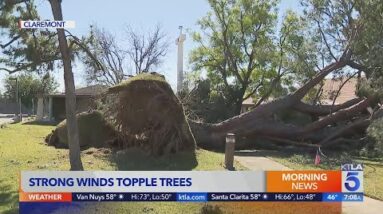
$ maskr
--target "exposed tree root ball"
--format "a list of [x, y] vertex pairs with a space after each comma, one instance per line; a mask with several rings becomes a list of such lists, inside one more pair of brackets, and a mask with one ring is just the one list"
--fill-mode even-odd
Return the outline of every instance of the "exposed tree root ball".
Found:
[[121, 136], [120, 137], [123, 147], [137, 146], [154, 155], [162, 155], [170, 153], [175, 153], [179, 151], [194, 151], [196, 146], [195, 140], [185, 116], [183, 108], [180, 102], [173, 92], [170, 86], [161, 75], [154, 73], [143, 73], [127, 80], [116, 86], [109, 89], [109, 94], [113, 94], [117, 95], [117, 99], [109, 112]]
[[[112, 126], [105, 120], [101, 113], [97, 111], [91, 112], [84, 112], [77, 115], [78, 124], [79, 130], [79, 137], [80, 147], [84, 148], [91, 147], [96, 147], [96, 148], [108, 146], [108, 142], [113, 141], [117, 136], [116, 132]], [[46, 137], [46, 142], [50, 145], [57, 147], [64, 148], [68, 148], [66, 120], [65, 119], [64, 121], [57, 125], [57, 127], [51, 134]]]

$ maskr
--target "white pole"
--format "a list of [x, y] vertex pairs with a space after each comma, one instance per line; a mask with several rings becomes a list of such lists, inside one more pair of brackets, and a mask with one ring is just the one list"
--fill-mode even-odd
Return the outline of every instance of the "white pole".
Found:
[[44, 103], [43, 98], [42, 96], [38, 96], [37, 109], [37, 113], [36, 120], [39, 121], [43, 119], [44, 109]]
[[180, 31], [180, 34], [176, 41], [176, 45], [178, 46], [177, 65], [177, 92], [181, 92], [183, 87], [183, 65], [183, 43], [186, 39], [186, 35], [182, 33], [182, 26], [179, 27]]

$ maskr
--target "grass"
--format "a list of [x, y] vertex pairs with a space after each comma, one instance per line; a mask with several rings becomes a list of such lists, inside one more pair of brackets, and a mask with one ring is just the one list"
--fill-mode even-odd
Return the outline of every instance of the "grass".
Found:
[[[65, 149], [58, 149], [48, 146], [44, 142], [45, 136], [53, 130], [55, 126], [47, 125], [31, 124], [11, 124], [0, 130], [0, 213], [18, 213], [18, 175], [21, 170], [69, 170], [68, 151]], [[119, 151], [117, 152], [106, 149], [97, 149], [91, 148], [82, 152], [82, 160], [86, 170], [224, 170], [223, 163], [224, 158], [223, 154], [208, 151], [200, 149], [196, 151], [196, 156], [188, 154], [181, 153], [171, 156], [159, 158], [155, 158], [149, 157], [137, 150]], [[96, 209], [103, 213], [115, 213], [119, 212], [130, 213], [191, 213], [189, 212], [198, 213], [205, 204], [191, 203], [164, 203], [120, 203], [117, 207], [115, 203], [102, 203], [101, 205], [91, 206], [92, 210]], [[245, 168], [235, 163], [236, 170], [241, 170]]]
[[313, 153], [311, 154], [304, 151], [288, 151], [284, 152], [270, 152], [266, 154], [266, 156], [290, 168], [303, 170], [320, 169], [339, 170], [341, 163], [364, 163], [364, 189], [365, 195], [376, 199], [383, 200], [383, 158], [370, 159], [362, 157], [352, 157], [346, 154], [333, 153], [329, 152], [325, 152], [328, 158], [322, 158], [321, 165], [314, 165], [314, 160], [315, 154]]
[[118, 92], [128, 87], [130, 87], [131, 83], [140, 82], [146, 82], [148, 81], [160, 83], [170, 87], [163, 76], [158, 74], [142, 73], [132, 77], [128, 78], [128, 79], [123, 81], [119, 84], [109, 88], [109, 91], [114, 92]]

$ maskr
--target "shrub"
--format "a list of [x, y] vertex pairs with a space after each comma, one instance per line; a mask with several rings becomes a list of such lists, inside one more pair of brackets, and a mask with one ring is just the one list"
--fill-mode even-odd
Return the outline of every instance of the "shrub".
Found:
[[370, 143], [365, 147], [363, 152], [368, 156], [375, 157], [383, 154], [383, 118], [373, 121], [367, 130], [367, 138], [368, 136]]
[[[103, 117], [101, 113], [97, 111], [87, 112], [80, 113], [76, 115], [78, 123], [79, 133], [79, 142], [81, 147], [105, 147], [107, 142], [115, 138], [116, 137], [116, 133], [114, 129]], [[56, 129], [51, 133], [53, 134], [48, 135], [46, 140], [48, 144], [58, 147], [68, 148], [67, 131], [66, 120], [65, 120], [58, 124]]]

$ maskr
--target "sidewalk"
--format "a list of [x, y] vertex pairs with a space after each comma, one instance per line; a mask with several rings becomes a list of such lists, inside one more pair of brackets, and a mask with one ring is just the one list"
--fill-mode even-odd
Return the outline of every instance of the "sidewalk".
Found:
[[[291, 169], [277, 162], [263, 156], [260, 152], [254, 151], [236, 151], [235, 156], [235, 160], [250, 170], [291, 170]], [[354, 202], [342, 203], [342, 214], [375, 214], [383, 212], [383, 201], [376, 200], [368, 197], [364, 196], [364, 202]]]
[[4, 117], [0, 117], [0, 125], [2, 125], [8, 123], [12, 123], [13, 122], [13, 118]]

